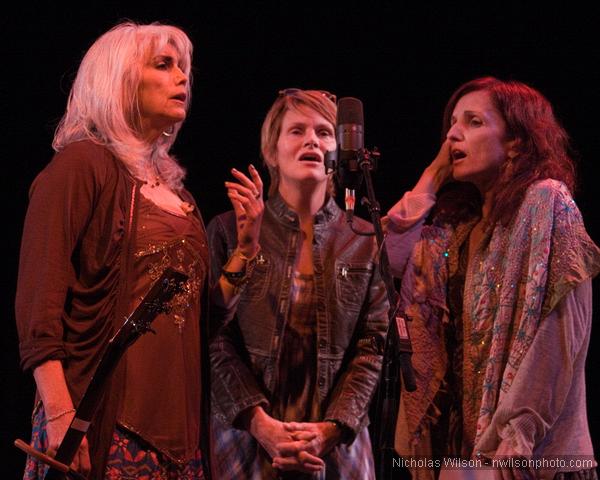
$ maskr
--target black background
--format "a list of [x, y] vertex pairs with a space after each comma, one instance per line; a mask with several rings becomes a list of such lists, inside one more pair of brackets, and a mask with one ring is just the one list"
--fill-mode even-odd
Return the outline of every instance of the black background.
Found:
[[[187, 186], [195, 196], [206, 220], [229, 208], [223, 185], [231, 166], [245, 169], [248, 163], [259, 164], [259, 130], [263, 117], [280, 89], [288, 87], [326, 89], [340, 96], [356, 96], [364, 102], [366, 146], [378, 146], [382, 155], [374, 186], [383, 209], [389, 208], [416, 180], [438, 149], [442, 110], [450, 94], [460, 84], [482, 74], [521, 80], [541, 90], [554, 105], [557, 114], [571, 136], [579, 157], [580, 183], [575, 196], [592, 238], [600, 244], [600, 223], [594, 167], [600, 155], [598, 128], [600, 43], [597, 38], [598, 12], [570, 4], [538, 6], [487, 2], [485, 6], [456, 2], [437, 6], [430, 2], [321, 2], [170, 2], [136, 4], [82, 3], [74, 6], [58, 3], [13, 2], [1, 15], [2, 49], [3, 113], [1, 117], [3, 218], [2, 242], [5, 261], [2, 271], [2, 413], [0, 445], [4, 466], [1, 478], [18, 478], [25, 457], [10, 445], [15, 437], [30, 438], [28, 421], [33, 399], [33, 384], [30, 374], [20, 373], [13, 305], [20, 238], [29, 184], [52, 156], [51, 143], [54, 129], [64, 110], [67, 95], [82, 55], [98, 36], [123, 19], [170, 22], [185, 29], [195, 45], [192, 109], [173, 150], [188, 170]], [[596, 450], [600, 445], [600, 414], [595, 407], [600, 401], [600, 391], [595, 382], [600, 356], [596, 351], [600, 340], [594, 326], [588, 361], [588, 391], [589, 419]], [[598, 293], [594, 294], [596, 310], [600, 311]]]

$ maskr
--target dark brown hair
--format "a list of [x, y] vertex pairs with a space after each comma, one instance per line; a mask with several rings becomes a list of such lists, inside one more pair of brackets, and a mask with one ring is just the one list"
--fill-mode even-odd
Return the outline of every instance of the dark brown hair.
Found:
[[556, 118], [550, 103], [539, 91], [523, 83], [516, 81], [504, 81], [491, 77], [481, 77], [463, 84], [452, 94], [444, 110], [442, 129], [442, 139], [446, 138], [454, 108], [461, 97], [475, 91], [485, 91], [489, 93], [492, 103], [505, 121], [507, 139], [517, 140], [514, 148], [518, 154], [505, 162], [492, 192], [493, 207], [488, 220], [489, 226], [499, 222], [505, 225], [509, 223], [520, 205], [529, 186], [536, 181], [549, 178], [561, 181], [573, 192], [576, 180], [575, 164], [570, 155], [569, 137]]

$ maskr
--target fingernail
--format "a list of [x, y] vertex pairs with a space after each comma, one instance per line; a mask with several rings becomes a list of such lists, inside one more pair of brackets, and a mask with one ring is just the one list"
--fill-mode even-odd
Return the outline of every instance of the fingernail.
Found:
[[254, 170], [256, 170], [256, 169], [253, 164], [250, 164], [249, 167]]
[[236, 168], [232, 168], [231, 171], [233, 172], [237, 172], [237, 169]]

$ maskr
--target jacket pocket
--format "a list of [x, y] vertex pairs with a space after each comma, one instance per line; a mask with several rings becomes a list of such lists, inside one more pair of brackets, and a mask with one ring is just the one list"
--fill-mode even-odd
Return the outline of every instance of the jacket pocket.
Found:
[[343, 309], [348, 309], [356, 312], [360, 311], [366, 295], [370, 279], [372, 275], [374, 266], [373, 263], [349, 263], [340, 261], [336, 261], [335, 267], [336, 275], [336, 290], [338, 301]]
[[266, 294], [270, 282], [271, 272], [271, 263], [268, 258], [263, 252], [259, 252], [254, 269], [247, 285], [245, 287], [240, 302], [243, 303], [262, 299]]

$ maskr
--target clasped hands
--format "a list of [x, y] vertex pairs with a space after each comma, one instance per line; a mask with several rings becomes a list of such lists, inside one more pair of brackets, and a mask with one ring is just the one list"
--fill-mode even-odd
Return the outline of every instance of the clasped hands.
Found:
[[342, 432], [333, 422], [281, 422], [271, 417], [260, 407], [255, 407], [252, 412], [248, 430], [256, 439], [266, 451], [271, 458], [273, 468], [288, 471], [294, 470], [306, 473], [317, 473], [325, 468], [325, 463], [322, 458], [340, 441]]

